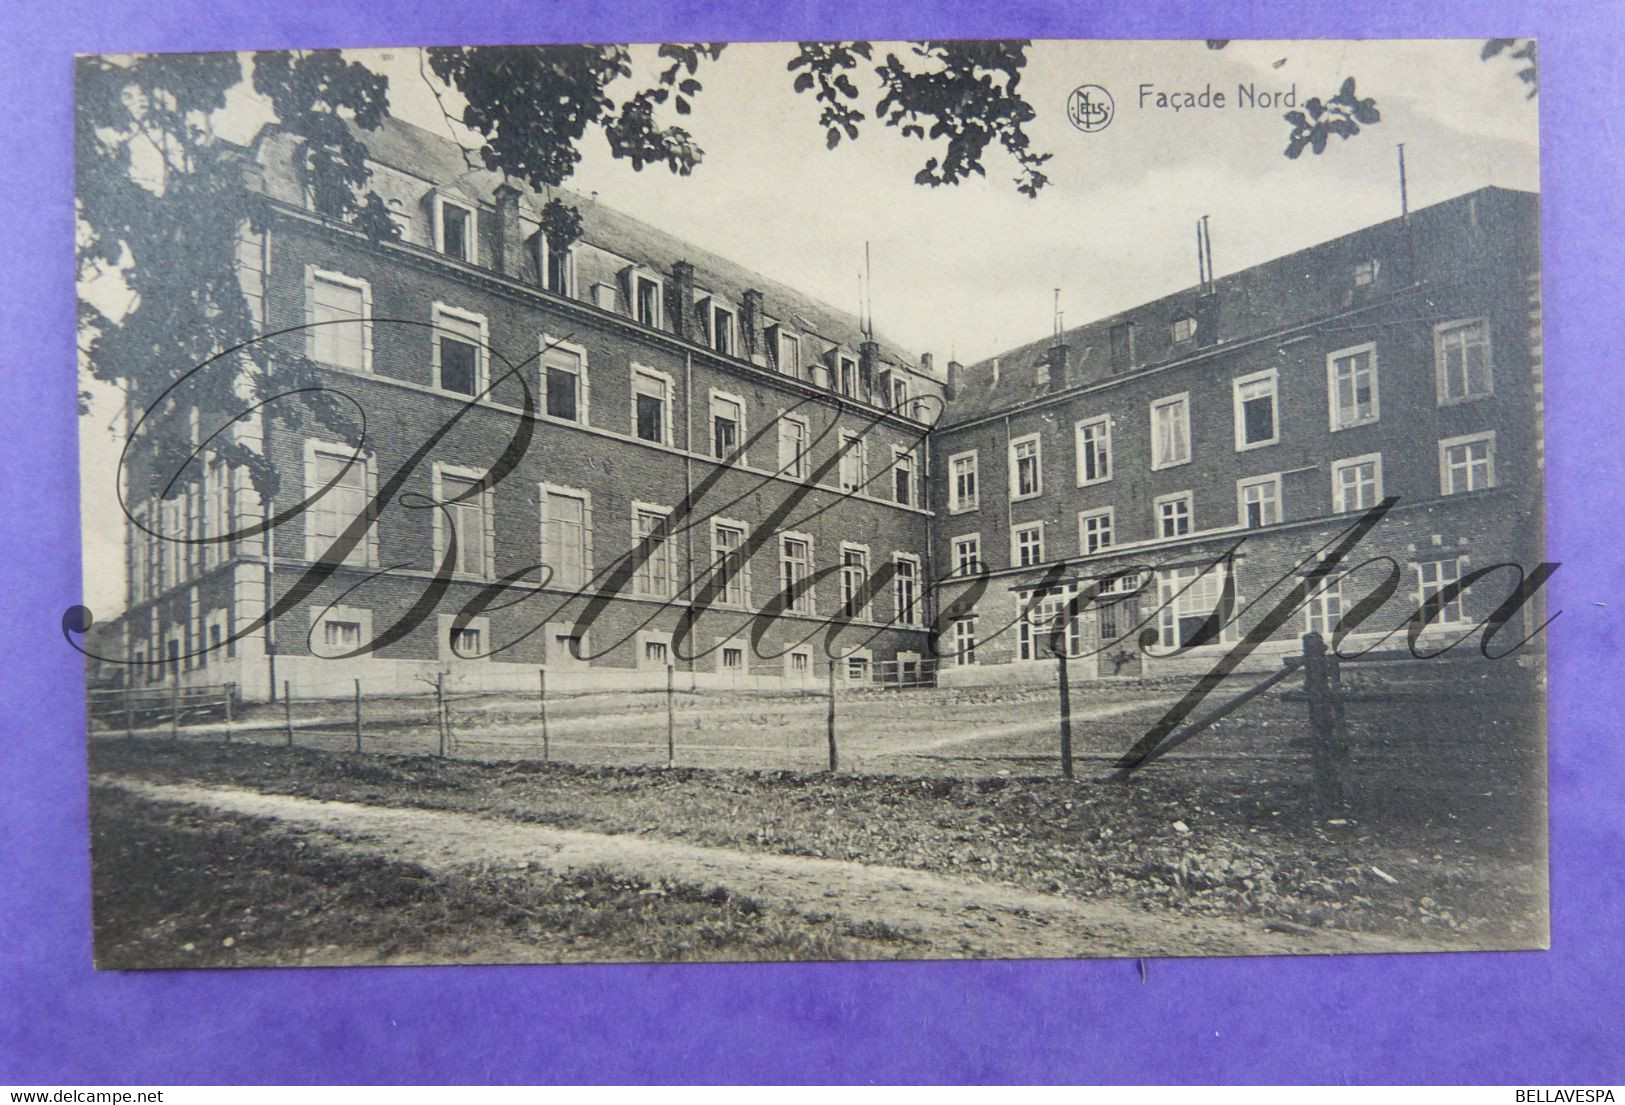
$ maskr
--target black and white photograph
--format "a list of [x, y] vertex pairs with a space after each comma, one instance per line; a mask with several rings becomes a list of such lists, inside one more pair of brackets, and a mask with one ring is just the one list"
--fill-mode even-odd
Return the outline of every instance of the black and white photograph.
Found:
[[861, 41], [444, 47], [78, 56], [75, 86], [80, 468], [85, 590], [72, 639], [85, 655], [95, 965], [103, 969], [439, 964], [1240, 956], [1547, 948], [1546, 580], [1537, 54], [1533, 39]]

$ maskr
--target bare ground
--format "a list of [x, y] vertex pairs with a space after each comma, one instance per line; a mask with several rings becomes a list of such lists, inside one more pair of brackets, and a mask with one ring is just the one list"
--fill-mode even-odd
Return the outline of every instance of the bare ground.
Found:
[[588, 871], [716, 888], [807, 917], [839, 916], [851, 931], [896, 932], [898, 954], [925, 958], [1324, 953], [1416, 951], [1427, 945], [1390, 936], [1304, 929], [1199, 916], [1151, 913], [1099, 898], [1070, 898], [977, 879], [951, 878], [901, 867], [701, 846], [646, 836], [565, 830], [462, 813], [323, 801], [232, 788], [152, 783], [130, 778], [104, 777], [95, 780], [150, 802], [198, 806], [232, 815], [266, 820], [316, 846], [420, 867], [438, 875], [505, 870], [547, 880]]

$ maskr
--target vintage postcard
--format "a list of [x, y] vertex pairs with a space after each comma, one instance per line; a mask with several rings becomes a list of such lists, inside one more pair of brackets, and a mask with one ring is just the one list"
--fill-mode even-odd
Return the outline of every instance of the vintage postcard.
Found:
[[1545, 596], [1537, 67], [1533, 40], [1285, 41], [716, 43], [81, 56], [76, 85], [85, 610], [96, 962], [100, 967], [1216, 955], [1522, 949], [1546, 947]]

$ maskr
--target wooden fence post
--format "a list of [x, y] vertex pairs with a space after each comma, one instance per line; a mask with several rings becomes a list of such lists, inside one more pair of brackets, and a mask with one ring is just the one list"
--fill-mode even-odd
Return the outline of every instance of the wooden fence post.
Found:
[[830, 658], [828, 669], [827, 741], [828, 745], [828, 772], [835, 773], [838, 769], [838, 750], [837, 743], [836, 710], [837, 668], [836, 659]]
[[294, 744], [294, 732], [291, 715], [291, 694], [290, 681], [284, 679], [283, 692], [283, 698], [286, 738], [287, 746], [291, 748]]
[[355, 751], [359, 754], [362, 750], [362, 695], [360, 678], [356, 677], [354, 681], [354, 725]]
[[171, 705], [172, 709], [171, 728], [171, 739], [178, 739], [179, 720], [180, 716], [179, 691], [180, 691], [178, 677], [171, 687]]
[[439, 749], [438, 753], [441, 758], [445, 758], [447, 754], [449, 724], [444, 689], [444, 672], [438, 672], [436, 682], [436, 696]]
[[544, 762], [550, 762], [550, 738], [547, 711], [547, 702], [546, 671], [544, 667], [539, 669], [539, 703], [542, 739], [542, 757]]
[[1342, 781], [1340, 746], [1346, 751], [1342, 720], [1343, 710], [1340, 691], [1340, 671], [1334, 678], [1335, 658], [1328, 657], [1326, 645], [1318, 633], [1308, 633], [1302, 637], [1304, 654], [1304, 688], [1308, 704], [1315, 801], [1321, 812], [1330, 812], [1343, 804], [1345, 798]]
[[1064, 639], [1052, 650], [1056, 653], [1059, 690], [1060, 722], [1060, 745], [1062, 776], [1070, 781], [1074, 776], [1068, 659]]
[[134, 732], [133, 721], [133, 689], [126, 685], [124, 689], [124, 695], [126, 730], [127, 739], [133, 739]]
[[668, 753], [667, 768], [675, 767], [675, 752], [674, 731], [675, 727], [674, 706], [674, 665], [668, 662], [667, 669], [666, 704], [667, 708], [667, 749]]
[[226, 693], [225, 702], [225, 724], [226, 728], [225, 735], [225, 740], [229, 743], [232, 737], [232, 726], [234, 722], [234, 713], [237, 685], [233, 683], [224, 684]]

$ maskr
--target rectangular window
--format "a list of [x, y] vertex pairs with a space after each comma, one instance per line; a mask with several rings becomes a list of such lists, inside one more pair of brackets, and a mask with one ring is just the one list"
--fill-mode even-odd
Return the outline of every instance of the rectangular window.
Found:
[[323, 641], [326, 648], [333, 651], [353, 651], [362, 645], [362, 625], [359, 621], [343, 620], [330, 618], [323, 621]]
[[1075, 428], [1077, 457], [1077, 482], [1079, 486], [1107, 481], [1112, 475], [1110, 422], [1107, 416], [1078, 421]]
[[1365, 287], [1376, 283], [1380, 272], [1380, 262], [1376, 259], [1371, 259], [1356, 264], [1353, 271], [1353, 278], [1355, 287]]
[[918, 589], [919, 583], [919, 562], [914, 558], [900, 555], [895, 558], [894, 590], [897, 622], [906, 626], [919, 626], [921, 618]]
[[1238, 378], [1233, 383], [1234, 396], [1236, 449], [1243, 450], [1272, 444], [1278, 441], [1277, 403], [1277, 375], [1274, 369]]
[[975, 664], [976, 638], [976, 623], [974, 618], [959, 618], [953, 622], [953, 657], [956, 666], [968, 666]]
[[713, 567], [720, 585], [716, 592], [716, 602], [723, 606], [742, 607], [747, 605], [746, 568], [744, 560], [745, 527], [737, 523], [714, 520], [712, 526], [713, 550]]
[[[1036, 597], [1029, 593], [1018, 595], [1018, 601], [1023, 604], [1024, 615], [1018, 624], [1018, 657], [1022, 660], [1037, 660], [1055, 655], [1057, 623], [1069, 606], [1071, 595], [1062, 590]], [[1080, 616], [1074, 611], [1066, 621], [1064, 641], [1061, 645], [1069, 655], [1081, 654], [1082, 629]]]
[[970, 535], [956, 539], [953, 544], [954, 575], [962, 576], [972, 575], [978, 572], [981, 564], [979, 535]]
[[811, 660], [810, 653], [803, 651], [793, 651], [787, 654], [787, 674], [794, 676], [805, 676], [811, 673]]
[[665, 377], [646, 370], [633, 369], [633, 408], [635, 431], [638, 438], [655, 443], [670, 444], [669, 428], [671, 423], [670, 398], [671, 384]]
[[311, 269], [307, 282], [309, 297], [308, 324], [308, 353], [312, 359], [321, 363], [356, 371], [370, 371], [370, 286], [364, 281]]
[[1305, 610], [1305, 632], [1318, 634], [1325, 640], [1330, 641], [1342, 617], [1342, 576], [1325, 577], [1310, 591]]
[[912, 454], [905, 451], [898, 451], [895, 455], [893, 470], [894, 480], [894, 497], [896, 502], [903, 505], [910, 505], [914, 498], [914, 466]]
[[542, 493], [543, 541], [543, 563], [552, 570], [547, 582], [549, 586], [575, 591], [584, 587], [590, 575], [590, 508], [586, 493], [565, 491], [544, 486]]
[[645, 639], [643, 643], [643, 666], [647, 668], [663, 669], [670, 665], [670, 646], [668, 641], [663, 640]]
[[1440, 404], [1454, 403], [1490, 395], [1493, 390], [1491, 353], [1487, 320], [1475, 319], [1446, 323], [1435, 328], [1435, 347], [1438, 400]]
[[1238, 480], [1238, 511], [1240, 524], [1247, 528], [1256, 528], [1275, 524], [1283, 520], [1281, 500], [1281, 478], [1279, 474]]
[[1363, 511], [1373, 507], [1383, 498], [1381, 455], [1379, 453], [1334, 462], [1332, 467], [1333, 489], [1333, 508], [1335, 512]]
[[1013, 500], [1031, 498], [1041, 494], [1041, 437], [1035, 434], [1013, 440], [1010, 445], [1011, 485], [1011, 496]]
[[448, 256], [471, 263], [475, 261], [475, 230], [476, 218], [474, 209], [441, 196], [436, 196], [436, 205], [439, 239], [438, 243], [439, 251]]
[[437, 500], [443, 507], [437, 514], [441, 540], [437, 549], [437, 563], [451, 545], [455, 544], [454, 571], [461, 575], [485, 578], [488, 574], [488, 542], [490, 489], [476, 490], [481, 480], [467, 476], [445, 472], [438, 472]]
[[1488, 432], [1440, 441], [1441, 494], [1448, 495], [1495, 487], [1495, 433]]
[[643, 558], [634, 572], [634, 593], [641, 596], [667, 597], [671, 595], [675, 573], [674, 546], [667, 532], [667, 510], [634, 503], [632, 518], [632, 535], [636, 545], [636, 554]]
[[1113, 542], [1113, 508], [1091, 512], [1079, 513], [1080, 548], [1085, 555], [1098, 552], [1110, 547]]
[[838, 357], [839, 371], [839, 389], [842, 394], [851, 397], [855, 397], [857, 393], [857, 362], [851, 358]]
[[725, 646], [721, 649], [720, 658], [720, 665], [722, 670], [736, 673], [745, 671], [745, 649], [740, 646]]
[[1187, 315], [1176, 319], [1171, 326], [1171, 340], [1176, 343], [1188, 341], [1195, 336], [1197, 328], [1197, 320], [1193, 317]]
[[806, 420], [797, 416], [781, 415], [778, 424], [778, 454], [780, 474], [795, 479], [805, 478], [807, 472], [807, 446], [809, 435], [809, 428]]
[[776, 362], [778, 371], [798, 378], [802, 378], [801, 353], [801, 344], [798, 336], [780, 329], [777, 335]]
[[653, 328], [661, 328], [661, 309], [662, 289], [659, 282], [643, 276], [634, 276], [635, 289], [634, 296], [636, 319], [640, 324]]
[[453, 627], [449, 631], [449, 642], [452, 654], [457, 657], [466, 659], [480, 657], [482, 649], [482, 634], [479, 628], [471, 626], [460, 628]]
[[842, 616], [849, 618], [867, 617], [866, 589], [868, 578], [869, 553], [865, 547], [843, 543], [841, 547], [841, 574]]
[[544, 283], [547, 290], [558, 295], [567, 297], [573, 295], [574, 277], [574, 254], [571, 248], [555, 248], [547, 243], [543, 234], [544, 252]]
[[[1165, 570], [1158, 573], [1160, 607], [1158, 612], [1160, 644], [1165, 648], [1183, 648], [1194, 644], [1219, 607], [1225, 580], [1223, 562], [1213, 565], [1202, 565]], [[1203, 643], [1217, 643], [1223, 635], [1222, 629], [1220, 634], [1212, 636]]]
[[713, 455], [719, 459], [728, 460], [739, 450], [744, 430], [744, 410], [743, 401], [737, 397], [713, 391], [711, 395], [711, 420]]
[[950, 488], [950, 510], [955, 513], [977, 510], [979, 503], [978, 474], [978, 458], [975, 452], [956, 454], [950, 458], [951, 481]]
[[842, 432], [841, 437], [843, 452], [839, 466], [839, 476], [842, 491], [853, 492], [861, 491], [867, 482], [866, 442], [860, 435]]
[[908, 390], [907, 381], [899, 377], [895, 377], [892, 382], [892, 409], [901, 415], [908, 412]]
[[1183, 492], [1177, 494], [1159, 497], [1155, 500], [1158, 534], [1160, 538], [1171, 538], [1189, 534], [1192, 529], [1192, 492]]
[[1374, 342], [1330, 354], [1327, 362], [1330, 417], [1330, 428], [1334, 431], [1377, 421], [1379, 416], [1376, 350]]
[[572, 422], [586, 423], [584, 352], [575, 349], [554, 345], [543, 352], [543, 375], [545, 410], [547, 415]]
[[1191, 449], [1188, 396], [1181, 394], [1156, 401], [1151, 405], [1152, 469], [1159, 469], [1186, 463], [1191, 460]]
[[793, 612], [805, 614], [814, 614], [814, 595], [811, 587], [802, 592], [792, 591], [810, 576], [812, 568], [812, 551], [810, 539], [786, 536], [781, 538], [781, 563], [783, 592], [790, 600], [786, 609]]
[[[369, 462], [364, 458], [335, 452], [315, 451], [308, 477], [308, 493], [313, 495], [328, 488], [306, 513], [310, 539], [307, 545], [307, 559], [314, 560], [325, 557], [334, 542], [356, 518], [368, 509], [369, 479]], [[369, 539], [363, 538], [351, 549], [342, 562], [351, 565], [364, 565], [369, 562], [368, 551]], [[167, 577], [171, 583], [176, 578], [172, 572]]]
[[1465, 621], [1462, 598], [1459, 592], [1447, 602], [1440, 593], [1451, 585], [1460, 582], [1461, 566], [1459, 557], [1417, 563], [1419, 612], [1423, 618], [1432, 618], [1432, 624], [1458, 624]]
[[732, 311], [714, 303], [711, 308], [709, 321], [711, 332], [711, 341], [713, 349], [719, 353], [730, 356], [734, 354], [734, 315]]
[[1016, 566], [1028, 566], [1042, 563], [1044, 558], [1043, 543], [1043, 523], [1036, 523], [1015, 528], [1012, 535], [1013, 547], [1013, 560]]
[[862, 655], [852, 655], [847, 658], [847, 677], [849, 682], [864, 683], [869, 681], [870, 673], [870, 658]]
[[456, 310], [436, 303], [433, 310], [434, 359], [435, 385], [442, 390], [472, 397], [485, 387], [486, 320], [484, 316]]

